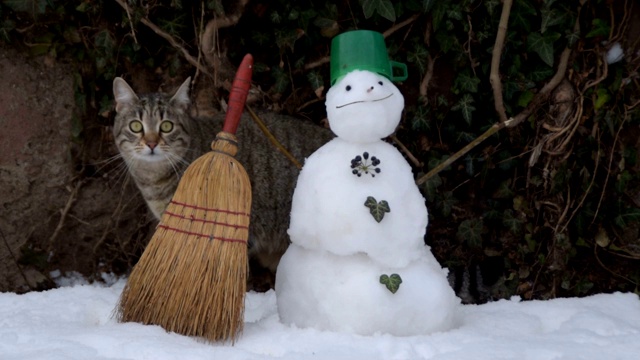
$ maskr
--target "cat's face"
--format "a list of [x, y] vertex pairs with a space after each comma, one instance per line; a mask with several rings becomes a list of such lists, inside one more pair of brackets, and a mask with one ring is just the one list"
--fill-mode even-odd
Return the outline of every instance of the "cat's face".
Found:
[[173, 96], [162, 93], [156, 93], [138, 96], [124, 80], [118, 77], [113, 81], [113, 90], [116, 103], [116, 116], [113, 131], [116, 144], [122, 156], [129, 164], [143, 162], [148, 164], [152, 163], [174, 165], [179, 165], [187, 160], [190, 145], [188, 108], [190, 103], [189, 94], [190, 77], [185, 81]]

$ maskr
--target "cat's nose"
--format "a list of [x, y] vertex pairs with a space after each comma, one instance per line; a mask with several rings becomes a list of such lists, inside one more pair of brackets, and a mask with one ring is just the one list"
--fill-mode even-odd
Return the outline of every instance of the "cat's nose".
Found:
[[147, 146], [153, 151], [157, 145], [157, 143], [155, 142], [147, 142]]
[[372, 91], [373, 91], [374, 87], [372, 85], [371, 87], [367, 89], [367, 91], [368, 93]]

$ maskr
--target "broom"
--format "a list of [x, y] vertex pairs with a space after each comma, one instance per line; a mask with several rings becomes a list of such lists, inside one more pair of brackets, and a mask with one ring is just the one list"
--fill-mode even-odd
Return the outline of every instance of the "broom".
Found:
[[138, 262], [133, 269], [116, 308], [116, 316], [119, 321], [159, 325], [168, 331], [204, 338], [209, 341], [236, 339], [243, 327], [244, 302], [247, 273], [247, 244], [251, 202], [251, 186], [248, 175], [242, 166], [234, 157], [237, 151], [237, 139], [235, 134], [251, 82], [253, 58], [248, 53], [240, 65], [232, 85], [224, 126], [211, 145], [212, 150], [194, 161], [186, 170], [169, 205], [163, 214], [157, 229]]

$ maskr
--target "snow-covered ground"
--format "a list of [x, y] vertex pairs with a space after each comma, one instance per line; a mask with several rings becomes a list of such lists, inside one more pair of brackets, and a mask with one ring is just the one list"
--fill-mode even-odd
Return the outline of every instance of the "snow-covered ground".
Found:
[[117, 323], [111, 316], [125, 280], [115, 280], [111, 286], [91, 285], [69, 280], [67, 286], [44, 292], [35, 292], [19, 295], [8, 293], [0, 293], [0, 360], [80, 359], [84, 360], [119, 359], [181, 360], [216, 359], [234, 360], [245, 359], [367, 359], [431, 359], [480, 360], [515, 359], [519, 360], [584, 359], [603, 360], [623, 359], [634, 360], [640, 358], [640, 300], [636, 294], [604, 294], [588, 297], [524, 302], [512, 299], [477, 306], [469, 305], [462, 306], [457, 327], [450, 331], [421, 336], [397, 337], [384, 334], [365, 336], [290, 327], [279, 322], [275, 293], [249, 293], [246, 298], [245, 329], [235, 344], [207, 344], [192, 338], [166, 332], [160, 327], [129, 323]]

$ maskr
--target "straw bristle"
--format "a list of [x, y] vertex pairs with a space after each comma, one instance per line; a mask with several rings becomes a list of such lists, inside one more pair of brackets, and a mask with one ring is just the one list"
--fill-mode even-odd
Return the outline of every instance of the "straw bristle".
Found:
[[214, 142], [214, 150], [200, 157], [189, 166], [179, 184], [172, 201], [166, 210], [158, 227], [139, 261], [133, 270], [123, 291], [116, 311], [119, 321], [159, 325], [169, 331], [191, 336], [201, 337], [211, 341], [235, 339], [242, 329], [247, 270], [247, 246], [249, 219], [251, 203], [251, 186], [246, 171], [233, 157], [235, 153], [235, 143], [221, 139]]

